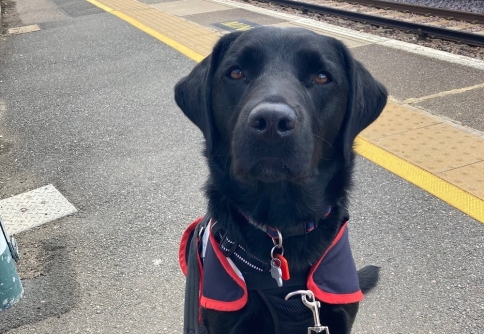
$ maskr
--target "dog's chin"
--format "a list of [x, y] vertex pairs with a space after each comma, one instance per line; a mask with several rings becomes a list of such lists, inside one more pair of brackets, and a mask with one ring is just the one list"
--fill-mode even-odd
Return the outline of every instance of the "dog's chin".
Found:
[[247, 168], [235, 168], [235, 176], [241, 181], [246, 181], [269, 183], [286, 182], [297, 183], [301, 182], [309, 177], [309, 173], [293, 167], [288, 166], [283, 162], [276, 158], [263, 158]]

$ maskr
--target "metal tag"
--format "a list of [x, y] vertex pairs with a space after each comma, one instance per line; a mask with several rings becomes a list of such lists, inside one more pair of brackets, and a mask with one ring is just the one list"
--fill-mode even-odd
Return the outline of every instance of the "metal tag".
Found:
[[278, 286], [278, 287], [282, 287], [283, 283], [282, 278], [282, 271], [280, 267], [280, 260], [276, 258], [273, 258], [271, 261], [271, 270], [270, 268], [272, 278], [274, 278], [275, 279]]

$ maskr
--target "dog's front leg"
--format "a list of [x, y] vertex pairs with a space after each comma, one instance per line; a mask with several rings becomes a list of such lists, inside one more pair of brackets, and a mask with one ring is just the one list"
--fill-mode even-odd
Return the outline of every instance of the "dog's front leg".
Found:
[[326, 304], [328, 303], [321, 302], [320, 315], [321, 323], [329, 328], [330, 334], [350, 334], [359, 307], [359, 303], [355, 303], [340, 305]]

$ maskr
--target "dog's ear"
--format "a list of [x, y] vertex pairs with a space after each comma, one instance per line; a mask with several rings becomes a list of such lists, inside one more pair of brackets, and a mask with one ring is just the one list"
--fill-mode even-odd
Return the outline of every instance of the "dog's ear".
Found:
[[240, 36], [241, 32], [236, 32], [226, 35], [221, 38], [214, 47], [212, 53], [201, 62], [195, 66], [189, 75], [178, 82], [175, 87], [175, 99], [177, 104], [187, 117], [202, 131], [206, 141], [207, 155], [212, 152], [214, 140], [217, 134], [214, 123], [211, 107], [211, 91], [213, 76], [221, 60], [233, 41]]
[[373, 122], [379, 116], [386, 104], [387, 100], [387, 90], [381, 83], [374, 79], [367, 69], [358, 61], [354, 59], [350, 52], [345, 46], [341, 45], [345, 64], [346, 64], [347, 78], [350, 86], [350, 90], [345, 119], [343, 126], [343, 150], [346, 163], [351, 160], [354, 140], [359, 133]]

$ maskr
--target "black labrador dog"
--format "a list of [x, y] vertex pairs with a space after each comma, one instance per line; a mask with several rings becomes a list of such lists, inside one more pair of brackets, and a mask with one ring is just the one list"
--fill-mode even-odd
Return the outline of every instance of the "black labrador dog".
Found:
[[[338, 40], [298, 28], [261, 27], [244, 32], [236, 32], [223, 36], [215, 46], [213, 52], [175, 86], [175, 100], [184, 113], [203, 133], [206, 143], [205, 152], [210, 172], [205, 188], [211, 220], [207, 239], [212, 248], [200, 252], [213, 253], [217, 261], [202, 259], [201, 317], [204, 330], [210, 333], [270, 334], [275, 333], [306, 333], [315, 322], [311, 310], [301, 303], [301, 296], [284, 300], [286, 294], [299, 290], [311, 290], [321, 303], [319, 314], [321, 324], [328, 327], [331, 334], [350, 333], [363, 292], [376, 285], [378, 274], [376, 267], [368, 266], [356, 273], [347, 240], [346, 229], [348, 199], [354, 158], [353, 145], [355, 137], [378, 117], [387, 102], [387, 92]], [[227, 273], [216, 273], [224, 268]], [[324, 262], [325, 269], [318, 268]]]

